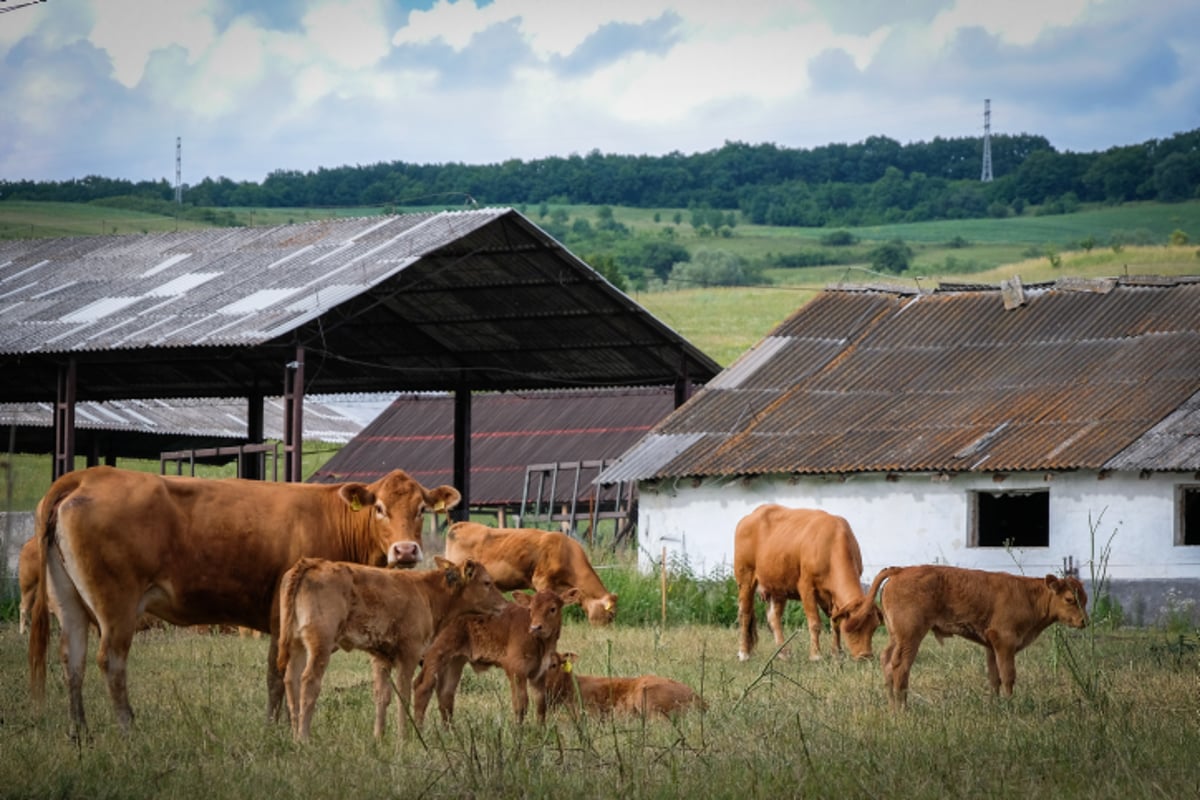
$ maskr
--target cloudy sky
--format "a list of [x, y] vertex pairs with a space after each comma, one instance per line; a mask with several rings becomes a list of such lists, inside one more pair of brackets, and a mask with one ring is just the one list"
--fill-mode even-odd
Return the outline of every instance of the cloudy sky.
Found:
[[808, 148], [882, 135], [903, 143], [982, 134], [984, 99], [991, 99], [993, 133], [1043, 134], [1057, 149], [1092, 152], [1200, 128], [1200, 2], [1191, 0], [470, 0], [0, 0], [0, 179], [64, 180], [89, 175], [175, 182], [176, 137], [182, 137], [183, 182], [220, 177], [260, 182], [271, 171], [391, 162], [475, 164], [586, 153], [649, 154], [708, 151], [730, 141]]

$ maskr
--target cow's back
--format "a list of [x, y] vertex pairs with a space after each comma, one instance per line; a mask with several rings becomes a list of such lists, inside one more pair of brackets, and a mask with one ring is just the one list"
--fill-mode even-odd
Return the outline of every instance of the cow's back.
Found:
[[485, 565], [500, 591], [511, 591], [519, 589], [532, 588], [533, 577], [541, 559], [539, 531], [529, 529], [494, 529], [475, 522], [460, 522], [452, 525], [447, 534], [445, 556], [449, 560], [459, 564], [469, 557]]

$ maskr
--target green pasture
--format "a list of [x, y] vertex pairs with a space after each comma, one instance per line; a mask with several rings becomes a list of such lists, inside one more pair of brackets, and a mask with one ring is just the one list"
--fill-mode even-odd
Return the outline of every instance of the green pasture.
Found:
[[[400, 742], [393, 715], [383, 742], [373, 740], [369, 661], [360, 653], [334, 652], [318, 703], [310, 743], [294, 744], [285, 725], [265, 722], [265, 640], [172, 628], [138, 633], [129, 661], [129, 689], [136, 716], [131, 735], [117, 729], [92, 647], [84, 686], [90, 736], [77, 745], [68, 739], [66, 697], [60, 669], [48, 670], [47, 704], [40, 714], [27, 699], [25, 642], [11, 622], [0, 623], [0, 796], [16, 798], [191, 798], [243, 800], [254, 797], [591, 798], [960, 798], [1180, 798], [1200, 795], [1200, 664], [1195, 637], [1153, 632], [1048, 631], [1017, 658], [1018, 681], [1013, 699], [996, 699], [987, 691], [983, 649], [959, 639], [925, 641], [912, 673], [910, 710], [899, 714], [888, 711], [878, 661], [779, 659], [765, 642], [748, 662], [738, 662], [733, 627], [695, 624], [631, 626], [619, 623], [601, 630], [573, 620], [565, 625], [558, 648], [580, 654], [577, 669], [587, 674], [655, 673], [687, 682], [703, 695], [709, 709], [668, 720], [582, 718], [553, 711], [546, 725], [513, 722], [507, 685], [499, 670], [464, 674], [453, 727], [442, 727], [433, 708], [420, 737]], [[1095, 679], [1089, 690], [1074, 677], [1073, 662]], [[882, 628], [874, 639], [877, 654], [887, 639]]]

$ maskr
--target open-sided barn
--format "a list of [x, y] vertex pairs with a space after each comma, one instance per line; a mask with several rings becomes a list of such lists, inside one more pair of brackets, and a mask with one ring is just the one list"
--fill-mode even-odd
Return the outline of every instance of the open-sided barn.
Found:
[[73, 465], [76, 403], [155, 398], [247, 398], [247, 441], [263, 441], [263, 398], [282, 393], [285, 404], [284, 447], [288, 478], [300, 479], [299, 443], [304, 439], [304, 397], [310, 394], [449, 391], [455, 395], [454, 483], [469, 499], [469, 397], [476, 392], [598, 386], [672, 386], [677, 405], [688, 395], [692, 382], [705, 382], [719, 370], [713, 361], [623, 293], [515, 209], [495, 208], [340, 219], [264, 228], [217, 229], [163, 234], [0, 241], [0, 403], [41, 402], [53, 404], [56, 473]]
[[654, 557], [662, 547], [703, 573], [730, 568], [735, 523], [762, 502], [821, 508], [848, 518], [861, 544], [867, 580], [885, 566], [935, 562], [1036, 575], [1076, 568], [1085, 580], [1108, 578], [1112, 592], [1132, 621], [1151, 621], [1172, 603], [1191, 607], [1200, 595], [1200, 278], [1126, 277], [1102, 280], [1069, 280], [1023, 287], [1018, 280], [998, 287], [944, 285], [933, 292], [883, 287], [825, 291], [790, 317], [619, 458], [601, 479], [638, 481], [640, 551]]

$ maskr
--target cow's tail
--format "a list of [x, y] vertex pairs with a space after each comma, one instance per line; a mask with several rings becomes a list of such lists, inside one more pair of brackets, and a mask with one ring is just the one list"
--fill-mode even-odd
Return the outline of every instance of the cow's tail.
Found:
[[277, 648], [277, 668], [281, 674], [285, 672], [290, 658], [295, 611], [296, 597], [307, 573], [318, 564], [318, 559], [302, 558], [286, 572], [281, 582], [279, 593], [279, 636]]
[[39, 571], [39, 578], [29, 619], [30, 633], [28, 660], [31, 698], [40, 706], [45, 699], [46, 664], [49, 636], [48, 555], [57, 539], [58, 511], [61, 504], [79, 485], [79, 476], [70, 473], [53, 484], [50, 489], [39, 502], [35, 511], [35, 533]]
[[[881, 585], [885, 580], [902, 571], [903, 567], [892, 566], [881, 570], [876, 576], [863, 598], [856, 600], [843, 624], [843, 631], [852, 632], [867, 624], [876, 610], [876, 598]], [[875, 624], [878, 624], [879, 617], [875, 617]]]

